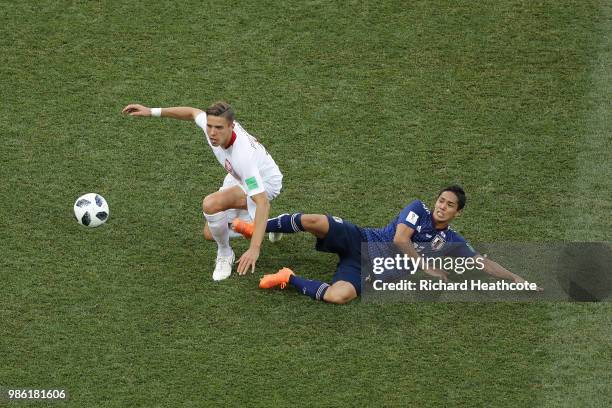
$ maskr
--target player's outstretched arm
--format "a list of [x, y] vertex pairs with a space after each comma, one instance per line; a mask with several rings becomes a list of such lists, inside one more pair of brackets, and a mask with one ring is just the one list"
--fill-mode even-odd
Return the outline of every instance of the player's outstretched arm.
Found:
[[[490, 275], [500, 279], [505, 279], [517, 283], [524, 283], [525, 279], [518, 275], [511, 272], [496, 262], [488, 258], [483, 257], [478, 255], [484, 266], [483, 271]], [[538, 290], [542, 290], [539, 286]]]
[[237, 269], [238, 275], [245, 275], [249, 270], [253, 273], [255, 269], [255, 265], [260, 253], [261, 244], [265, 235], [265, 231], [269, 214], [270, 204], [265, 192], [262, 192], [251, 197], [256, 204], [256, 211], [254, 223], [254, 229], [249, 248], [241, 257]]
[[182, 120], [189, 120], [193, 121], [203, 111], [199, 109], [190, 107], [178, 107], [156, 108], [151, 108], [138, 104], [128, 104], [121, 112], [130, 116], [138, 116], [147, 117], [156, 116], [167, 117]]

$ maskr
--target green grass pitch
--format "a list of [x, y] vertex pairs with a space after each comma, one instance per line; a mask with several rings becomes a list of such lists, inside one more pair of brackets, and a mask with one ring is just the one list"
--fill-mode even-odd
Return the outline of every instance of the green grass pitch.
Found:
[[[218, 188], [224, 175], [194, 123], [120, 116], [121, 107], [135, 101], [151, 106], [205, 106], [218, 99], [228, 100], [236, 108], [239, 121], [265, 144], [285, 174], [284, 191], [272, 205], [272, 215], [290, 211], [327, 212], [366, 226], [383, 226], [414, 197], [431, 203], [439, 187], [455, 181], [465, 185], [469, 205], [453, 226], [471, 241], [609, 241], [612, 215], [611, 67], [612, 4], [608, 1], [298, 1], [140, 2], [31, 1], [2, 3], [0, 38], [0, 388], [66, 389], [68, 402], [0, 402], [0, 406], [72, 407], [355, 406], [601, 407], [612, 405], [612, 308], [607, 303], [373, 304], [356, 301], [342, 308], [315, 302], [290, 290], [263, 292], [256, 287], [260, 275], [288, 265], [307, 277], [330, 280], [336, 258], [313, 251], [313, 240], [304, 233], [263, 248], [256, 274], [215, 283], [210, 279], [216, 248], [202, 239], [201, 198]], [[93, 231], [80, 227], [72, 217], [72, 203], [81, 193], [102, 193], [112, 209], [109, 223]], [[238, 254], [247, 247], [244, 241], [235, 244]]]

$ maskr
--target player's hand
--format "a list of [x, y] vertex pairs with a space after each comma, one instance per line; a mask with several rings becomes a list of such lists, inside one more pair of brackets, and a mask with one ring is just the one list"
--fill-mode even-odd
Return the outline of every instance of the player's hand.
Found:
[[127, 114], [131, 116], [140, 116], [147, 117], [151, 116], [151, 109], [142, 105], [138, 104], [128, 104], [122, 111], [123, 114]]
[[[514, 283], [525, 283], [526, 281], [525, 279], [519, 276], [518, 276], [514, 279]], [[543, 288], [538, 285], [536, 285], [536, 291], [539, 292], [543, 292], [544, 290]]]
[[428, 268], [424, 270], [428, 275], [439, 278], [440, 280], [444, 282], [448, 282], [448, 273], [445, 271], [438, 269], [430, 268]]
[[243, 275], [247, 273], [250, 269], [252, 274], [255, 269], [255, 265], [260, 253], [259, 248], [255, 247], [251, 247], [239, 258], [238, 264], [237, 271], [239, 275]]

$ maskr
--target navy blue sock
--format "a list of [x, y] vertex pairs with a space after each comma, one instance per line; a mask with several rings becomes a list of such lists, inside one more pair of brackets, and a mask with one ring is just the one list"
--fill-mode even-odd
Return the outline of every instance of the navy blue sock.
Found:
[[326, 292], [330, 285], [326, 283], [320, 281], [314, 280], [309, 280], [295, 275], [291, 275], [289, 279], [289, 284], [293, 286], [301, 292], [301, 293], [310, 297], [314, 300], [323, 300], [325, 292]]
[[266, 232], [271, 232], [292, 233], [304, 231], [301, 221], [302, 213], [296, 213], [292, 214], [282, 214], [275, 218], [272, 218], [268, 220], [266, 228]]

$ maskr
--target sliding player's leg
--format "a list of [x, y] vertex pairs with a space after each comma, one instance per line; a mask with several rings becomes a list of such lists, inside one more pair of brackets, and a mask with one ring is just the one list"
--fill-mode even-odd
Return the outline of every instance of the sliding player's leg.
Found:
[[358, 293], [354, 285], [350, 282], [339, 280], [332, 284], [326, 291], [323, 298], [325, 302], [337, 304], [344, 304], [350, 302], [358, 296]]
[[337, 217], [321, 215], [304, 215], [301, 220], [302, 229], [317, 236], [316, 249], [319, 251], [337, 253], [340, 259], [332, 281], [332, 285], [318, 280], [311, 280], [295, 275], [289, 268], [284, 268], [275, 274], [265, 275], [260, 282], [260, 288], [270, 288], [278, 286], [283, 288], [288, 284], [295, 287], [301, 293], [310, 297], [315, 300], [323, 300], [330, 303], [343, 304], [355, 299], [360, 294], [361, 284], [361, 246], [362, 238], [360, 229], [356, 226]]
[[[282, 214], [274, 218], [269, 219], [265, 231], [273, 234], [284, 233], [308, 232], [320, 239], [325, 238], [329, 230], [329, 225], [328, 216], [319, 214], [310, 214], [295, 213], [291, 214]], [[245, 222], [241, 220], [234, 220], [232, 224], [232, 228], [246, 237], [250, 238], [253, 231], [253, 224]]]
[[284, 268], [274, 274], [264, 275], [260, 282], [259, 287], [265, 289], [270, 289], [276, 287], [283, 289], [288, 285], [295, 287], [301, 294], [311, 297], [314, 300], [322, 300], [329, 303], [338, 304], [344, 304], [350, 302], [358, 296], [358, 289], [353, 282], [341, 280], [337, 280], [331, 284], [317, 280], [307, 279], [294, 274], [294, 272], [288, 268]]

